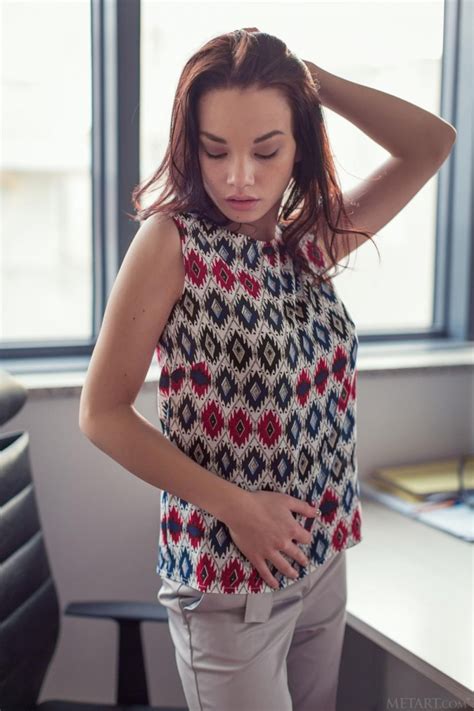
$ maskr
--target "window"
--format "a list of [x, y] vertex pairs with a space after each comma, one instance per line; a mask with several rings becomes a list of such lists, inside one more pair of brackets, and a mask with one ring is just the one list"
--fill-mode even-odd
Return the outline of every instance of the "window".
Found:
[[[31, 370], [54, 357], [62, 358], [65, 370], [74, 357], [89, 357], [95, 344], [110, 289], [138, 225], [129, 218], [131, 189], [159, 165], [167, 142], [172, 101], [181, 69], [188, 58], [204, 41], [221, 32], [248, 25], [248, 2], [162, 2], [158, 0], [77, 0], [73, 2], [3, 0], [2, 7], [3, 50], [1, 167], [2, 189], [0, 282], [0, 355], [6, 364], [20, 363]], [[469, 296], [472, 285], [471, 209], [472, 167], [470, 159], [472, 100], [467, 73], [472, 36], [468, 0], [382, 3], [332, 2], [252, 4], [252, 25], [282, 37], [295, 52], [340, 76], [398, 95], [442, 116], [455, 125], [458, 132], [454, 154], [414, 198], [374, 239], [381, 255], [369, 241], [349, 257], [348, 267], [335, 283], [358, 327], [360, 342], [426, 338], [473, 339], [473, 319]], [[324, 108], [342, 190], [348, 189], [384, 160], [386, 152], [345, 119]]]
[[3, 63], [2, 86], [2, 252], [1, 271], [2, 293], [1, 346], [28, 344], [32, 349], [47, 342], [51, 344], [91, 338], [92, 289], [91, 189], [91, 124], [90, 5], [86, 0], [71, 2], [27, 2], [3, 1], [2, 6]]

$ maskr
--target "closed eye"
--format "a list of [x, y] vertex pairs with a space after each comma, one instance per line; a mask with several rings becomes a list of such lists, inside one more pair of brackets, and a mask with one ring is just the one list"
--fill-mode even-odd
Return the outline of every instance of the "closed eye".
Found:
[[[258, 158], [265, 159], [270, 159], [277, 155], [278, 151], [277, 149], [275, 152], [269, 155], [262, 155], [256, 154]], [[226, 156], [226, 154], [221, 154], [215, 155], [211, 154], [206, 151], [205, 150], [205, 154], [210, 158], [214, 159], [218, 159], [222, 158]]]

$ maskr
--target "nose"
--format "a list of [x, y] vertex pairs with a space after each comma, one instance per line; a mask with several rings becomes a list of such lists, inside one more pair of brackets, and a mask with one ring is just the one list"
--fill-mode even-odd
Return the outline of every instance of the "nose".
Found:
[[252, 160], [244, 158], [234, 160], [230, 167], [227, 181], [228, 185], [234, 186], [239, 191], [245, 192], [245, 186], [253, 186], [255, 183], [254, 169], [252, 166]]

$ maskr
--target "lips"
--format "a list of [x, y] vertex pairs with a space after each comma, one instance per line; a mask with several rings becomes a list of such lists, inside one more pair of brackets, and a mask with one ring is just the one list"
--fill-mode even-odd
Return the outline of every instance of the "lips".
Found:
[[237, 198], [227, 198], [226, 202], [227, 201], [234, 211], [238, 213], [244, 211], [250, 211], [254, 209], [259, 199], [255, 198], [247, 198], [243, 199]]
[[247, 196], [243, 195], [242, 196], [234, 195], [232, 196], [228, 196], [230, 197], [226, 200], [233, 201], [249, 201], [256, 200], [258, 199], [251, 196]]

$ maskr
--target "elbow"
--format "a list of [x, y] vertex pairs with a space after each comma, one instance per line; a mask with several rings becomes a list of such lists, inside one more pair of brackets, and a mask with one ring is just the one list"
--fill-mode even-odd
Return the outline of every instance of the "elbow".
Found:
[[449, 124], [449, 129], [446, 130], [446, 137], [439, 141], [439, 145], [438, 147], [439, 153], [439, 157], [443, 162], [449, 156], [456, 140], [457, 132], [453, 126]]
[[100, 440], [99, 436], [100, 432], [100, 426], [97, 421], [90, 418], [84, 418], [79, 417], [79, 428], [82, 434], [95, 446], [100, 448], [99, 444]]
[[89, 439], [92, 439], [91, 432], [92, 434], [92, 419], [89, 412], [83, 403], [81, 403], [79, 409], [78, 423], [80, 431]]
[[80, 413], [79, 416], [78, 423], [80, 431], [89, 439], [91, 439], [91, 426], [90, 422], [85, 416]]
[[120, 415], [123, 408], [131, 408], [132, 406], [126, 402], [107, 409], [91, 411], [83, 402], [79, 408], [79, 415], [78, 422], [80, 431], [90, 440], [96, 445], [99, 433], [103, 433], [104, 429], [108, 429], [111, 423], [113, 429], [117, 429], [116, 420]]
[[91, 439], [92, 424], [94, 412], [91, 406], [91, 398], [87, 396], [83, 388], [81, 392], [79, 406], [78, 423], [80, 431], [89, 439]]

